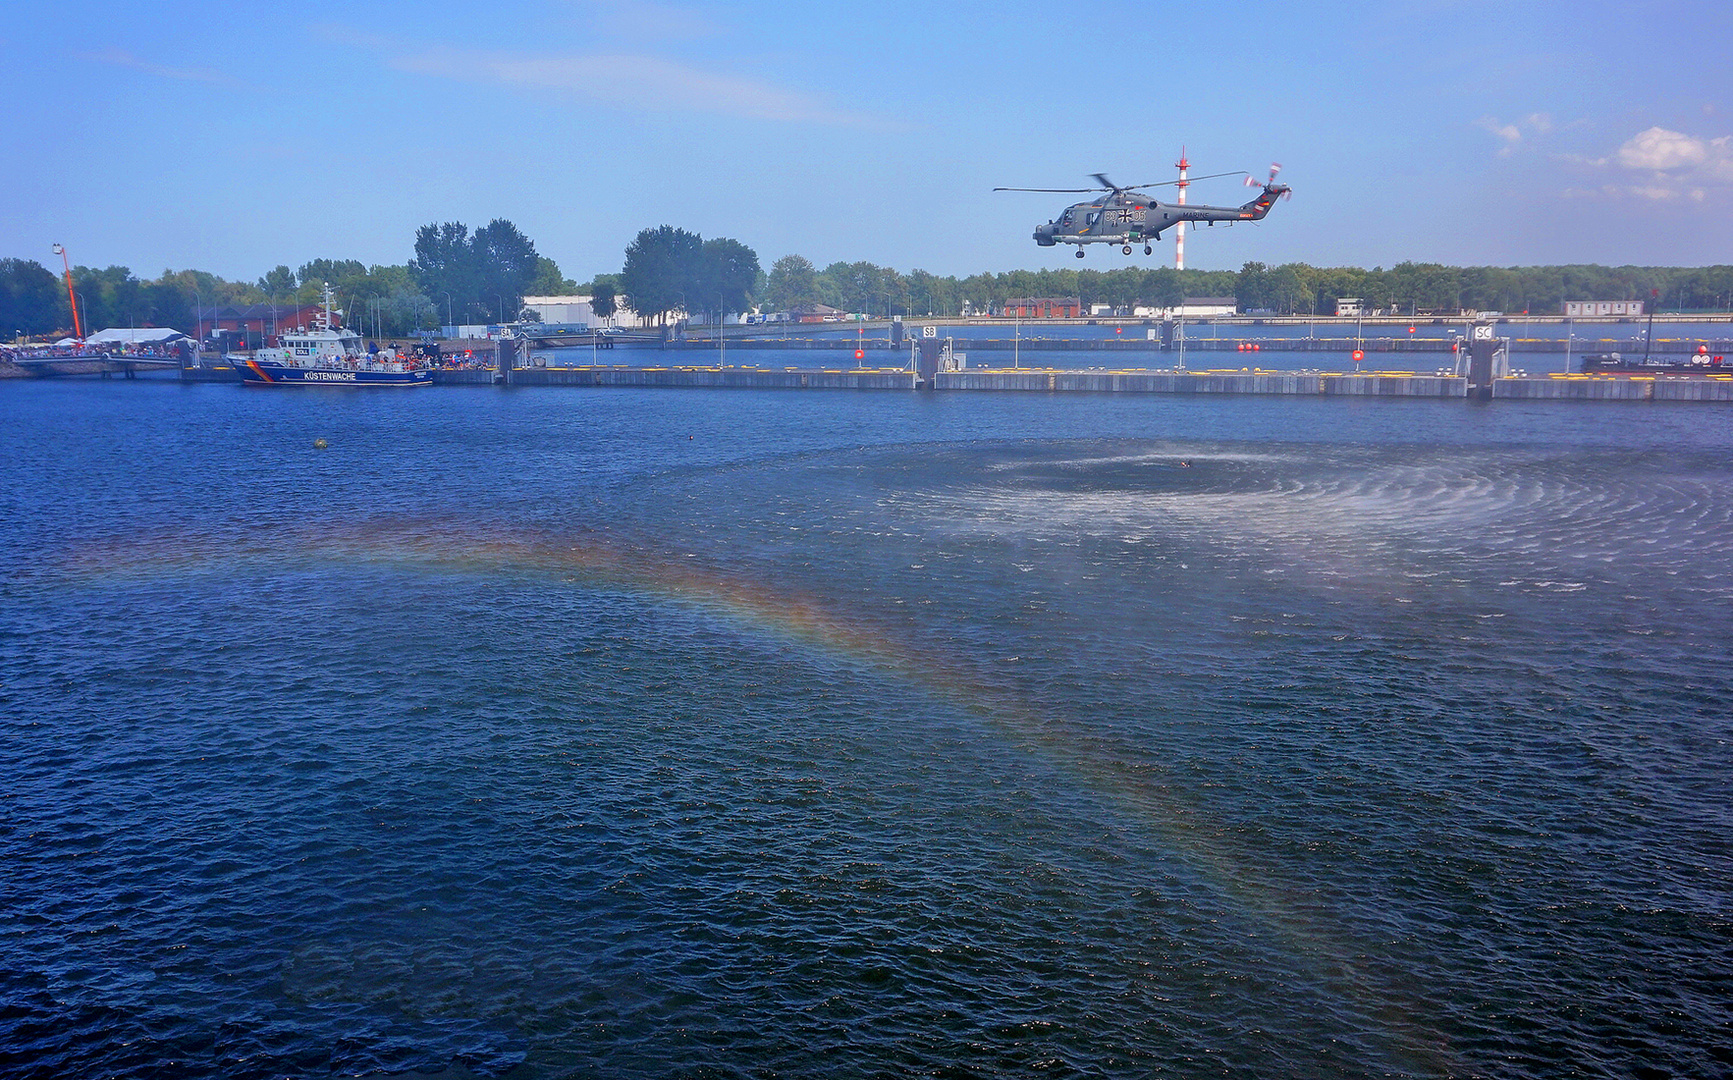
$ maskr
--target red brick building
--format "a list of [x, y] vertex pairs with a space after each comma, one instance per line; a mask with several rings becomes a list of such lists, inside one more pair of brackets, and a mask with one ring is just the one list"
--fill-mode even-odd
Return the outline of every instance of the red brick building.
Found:
[[1028, 297], [1007, 299], [1001, 307], [1000, 316], [1006, 318], [1039, 319], [1048, 318], [1078, 318], [1081, 314], [1081, 301], [1077, 298]]

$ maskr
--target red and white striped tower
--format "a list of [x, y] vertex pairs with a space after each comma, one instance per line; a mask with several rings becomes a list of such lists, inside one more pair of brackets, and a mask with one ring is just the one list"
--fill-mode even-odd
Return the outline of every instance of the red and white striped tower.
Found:
[[[1184, 206], [1186, 202], [1186, 190], [1189, 185], [1187, 178], [1187, 172], [1189, 165], [1183, 145], [1182, 154], [1176, 166], [1179, 170], [1177, 205]], [[1175, 236], [1176, 270], [1184, 270], [1185, 222], [1179, 222], [1176, 226]]]

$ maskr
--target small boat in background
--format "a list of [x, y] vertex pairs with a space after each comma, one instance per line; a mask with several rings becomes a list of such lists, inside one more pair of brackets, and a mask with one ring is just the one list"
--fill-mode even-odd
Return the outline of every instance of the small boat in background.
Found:
[[1642, 358], [1626, 357], [1617, 352], [1585, 355], [1582, 362], [1582, 373], [1691, 374], [1733, 375], [1733, 365], [1724, 364], [1724, 355], [1710, 355], [1707, 345], [1699, 345], [1697, 352], [1683, 360], [1664, 360], [1649, 355]]

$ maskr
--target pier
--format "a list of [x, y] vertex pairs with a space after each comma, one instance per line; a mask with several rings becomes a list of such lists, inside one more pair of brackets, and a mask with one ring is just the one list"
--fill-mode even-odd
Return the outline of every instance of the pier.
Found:
[[[520, 367], [503, 374], [489, 368], [436, 371], [436, 386], [485, 386], [504, 381], [516, 386], [609, 388], [844, 390], [926, 390], [941, 392], [1115, 393], [1185, 395], [1237, 395], [1465, 399], [1471, 396], [1470, 376], [1398, 371], [1358, 372], [1294, 372], [1251, 368], [1187, 371], [984, 368], [934, 372], [927, 381], [908, 367], [821, 368], [703, 365]], [[1559, 375], [1537, 377], [1503, 376], [1490, 380], [1491, 400], [1733, 402], [1733, 374], [1706, 376], [1684, 375], [1631, 376]]]
[[119, 353], [77, 351], [51, 348], [40, 350], [26, 350], [7, 358], [9, 363], [27, 373], [37, 377], [69, 376], [97, 374], [105, 378], [118, 374], [128, 379], [136, 378], [138, 372], [177, 369], [182, 362], [175, 358]]
[[[472, 342], [455, 355], [461, 366], [435, 368], [433, 385], [450, 387], [507, 385], [529, 387], [1063, 393], [1283, 396], [1548, 401], [1733, 402], [1733, 366], [1674, 371], [1531, 375], [1510, 367], [1511, 339], [1463, 340], [1460, 353], [1437, 339], [1307, 339], [1338, 353], [1349, 343], [1396, 360], [1395, 353], [1443, 361], [1437, 370], [1283, 370], [1258, 366], [1234, 338], [1187, 340], [1185, 350], [1204, 363], [1219, 363], [1236, 351], [1242, 366], [1202, 368], [1183, 364], [1183, 354], [1144, 340], [1057, 341], [1025, 338], [1020, 342], [1026, 350], [1092, 352], [1124, 364], [1133, 351], [1165, 366], [1049, 366], [1005, 364], [1012, 341], [1000, 339], [959, 339], [969, 352], [991, 354], [991, 365], [963, 366], [962, 356], [940, 360], [943, 339], [919, 339], [920, 349], [904, 352], [867, 338], [859, 366], [828, 365], [820, 355], [787, 355], [806, 363], [764, 364], [780, 351], [856, 349], [858, 341], [793, 337], [781, 342], [752, 341], [724, 351], [714, 342], [670, 342], [663, 348], [636, 342], [607, 356], [634, 362], [604, 363], [589, 349], [543, 351], [563, 334], [541, 338]], [[219, 357], [110, 355], [55, 348], [18, 353], [9, 358], [19, 372], [39, 376], [115, 375], [134, 378], [140, 370], [176, 369], [184, 382], [242, 382], [241, 373]], [[1295, 353], [1296, 340], [1265, 339], [1266, 347]], [[725, 358], [742, 353], [749, 362], [729, 364]]]

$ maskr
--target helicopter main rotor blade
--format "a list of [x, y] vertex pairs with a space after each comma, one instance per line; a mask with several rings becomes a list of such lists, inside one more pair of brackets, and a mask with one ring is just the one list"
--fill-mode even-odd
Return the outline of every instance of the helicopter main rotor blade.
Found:
[[1112, 189], [1093, 188], [1089, 189], [1055, 189], [1008, 187], [994, 187], [994, 191], [1040, 192], [1047, 193], [1087, 193]]
[[[1247, 170], [1235, 170], [1221, 173], [1190, 177], [1184, 182], [1188, 184], [1197, 181], [1233, 175], [1251, 175]], [[1158, 186], [1174, 186], [1180, 184], [1178, 180], [1131, 186], [1123, 190], [1140, 190], [1146, 188]]]

